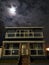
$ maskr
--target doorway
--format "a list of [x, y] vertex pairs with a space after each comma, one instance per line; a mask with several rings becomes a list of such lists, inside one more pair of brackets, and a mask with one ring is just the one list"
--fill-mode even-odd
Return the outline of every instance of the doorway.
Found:
[[22, 43], [21, 46], [21, 55], [28, 55], [29, 53], [28, 48], [28, 44], [26, 43]]
[[18, 65], [29, 65], [29, 45], [26, 43], [21, 43], [21, 50], [20, 48], [21, 52], [20, 61], [19, 63], [21, 64]]

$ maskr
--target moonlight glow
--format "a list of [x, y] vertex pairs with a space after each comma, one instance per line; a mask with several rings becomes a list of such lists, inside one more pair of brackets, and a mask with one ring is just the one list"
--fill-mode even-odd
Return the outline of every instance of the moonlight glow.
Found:
[[8, 11], [11, 16], [15, 16], [16, 14], [16, 7], [12, 6], [10, 7], [12, 8], [8, 8]]

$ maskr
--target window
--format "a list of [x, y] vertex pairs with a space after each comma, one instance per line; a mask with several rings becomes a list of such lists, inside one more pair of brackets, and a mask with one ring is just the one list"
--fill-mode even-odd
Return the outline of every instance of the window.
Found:
[[5, 49], [9, 49], [9, 44], [7, 43], [5, 43], [4, 46]]
[[4, 51], [5, 53], [3, 54], [8, 55], [12, 55], [10, 56], [15, 55], [19, 55], [19, 43], [5, 43], [4, 46]]
[[31, 55], [43, 55], [44, 54], [43, 50], [44, 52], [43, 47], [43, 43], [30, 43], [30, 49]]
[[8, 36], [9, 37], [14, 37], [16, 35], [14, 34], [9, 33]]
[[10, 55], [11, 51], [9, 50], [5, 50], [5, 55]]
[[18, 38], [20, 36], [18, 32], [16, 35]]
[[22, 33], [19, 35], [22, 37], [24, 37], [24, 34]]
[[29, 36], [32, 36], [32, 33], [29, 33]]
[[36, 55], [36, 50], [31, 50], [31, 55]]
[[35, 32], [34, 35], [34, 37], [42, 37], [43, 35], [43, 33], [41, 32]]
[[38, 43], [38, 47], [39, 49], [43, 49], [43, 43]]
[[33, 43], [30, 43], [30, 48], [33, 49]]
[[42, 28], [33, 28], [33, 31], [35, 32], [39, 31], [37, 32], [40, 32], [42, 31]]
[[24, 33], [24, 30], [21, 30], [21, 33]]
[[38, 50], [38, 55], [43, 55], [44, 51], [43, 53], [43, 50]]
[[18, 55], [18, 51], [20, 50], [12, 50], [12, 55]]
[[14, 29], [10, 29], [6, 31], [9, 33], [16, 32], [16, 30]]
[[13, 45], [13, 49], [19, 49], [19, 43], [14, 43]]
[[25, 37], [28, 37], [28, 30], [24, 30]]
[[29, 30], [29, 37], [33, 37], [33, 31], [31, 30]]
[[30, 43], [30, 48], [33, 49], [43, 49], [43, 43]]

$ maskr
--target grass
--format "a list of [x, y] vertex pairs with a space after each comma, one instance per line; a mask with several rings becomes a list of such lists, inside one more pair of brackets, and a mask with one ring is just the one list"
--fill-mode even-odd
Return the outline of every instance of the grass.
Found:
[[49, 63], [49, 60], [47, 59], [45, 60], [35, 60], [31, 63]]
[[18, 63], [18, 61], [16, 60], [0, 60], [0, 63]]

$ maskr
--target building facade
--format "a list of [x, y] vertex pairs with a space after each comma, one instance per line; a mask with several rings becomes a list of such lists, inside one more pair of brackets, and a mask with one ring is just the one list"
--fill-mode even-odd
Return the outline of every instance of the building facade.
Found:
[[[14, 57], [18, 59], [16, 60], [19, 60], [21, 55], [22, 58], [22, 61], [25, 63], [27, 62], [24, 62], [26, 60], [28, 63], [31, 62], [32, 59], [38, 57], [44, 57], [46, 54], [45, 48], [45, 44], [43, 32], [43, 27], [5, 27], [5, 31], [6, 29], [5, 34], [5, 39], [3, 41], [2, 52], [2, 56], [4, 57], [8, 57], [8, 58], [12, 57], [10, 58]], [[24, 57], [24, 61], [23, 59]]]

